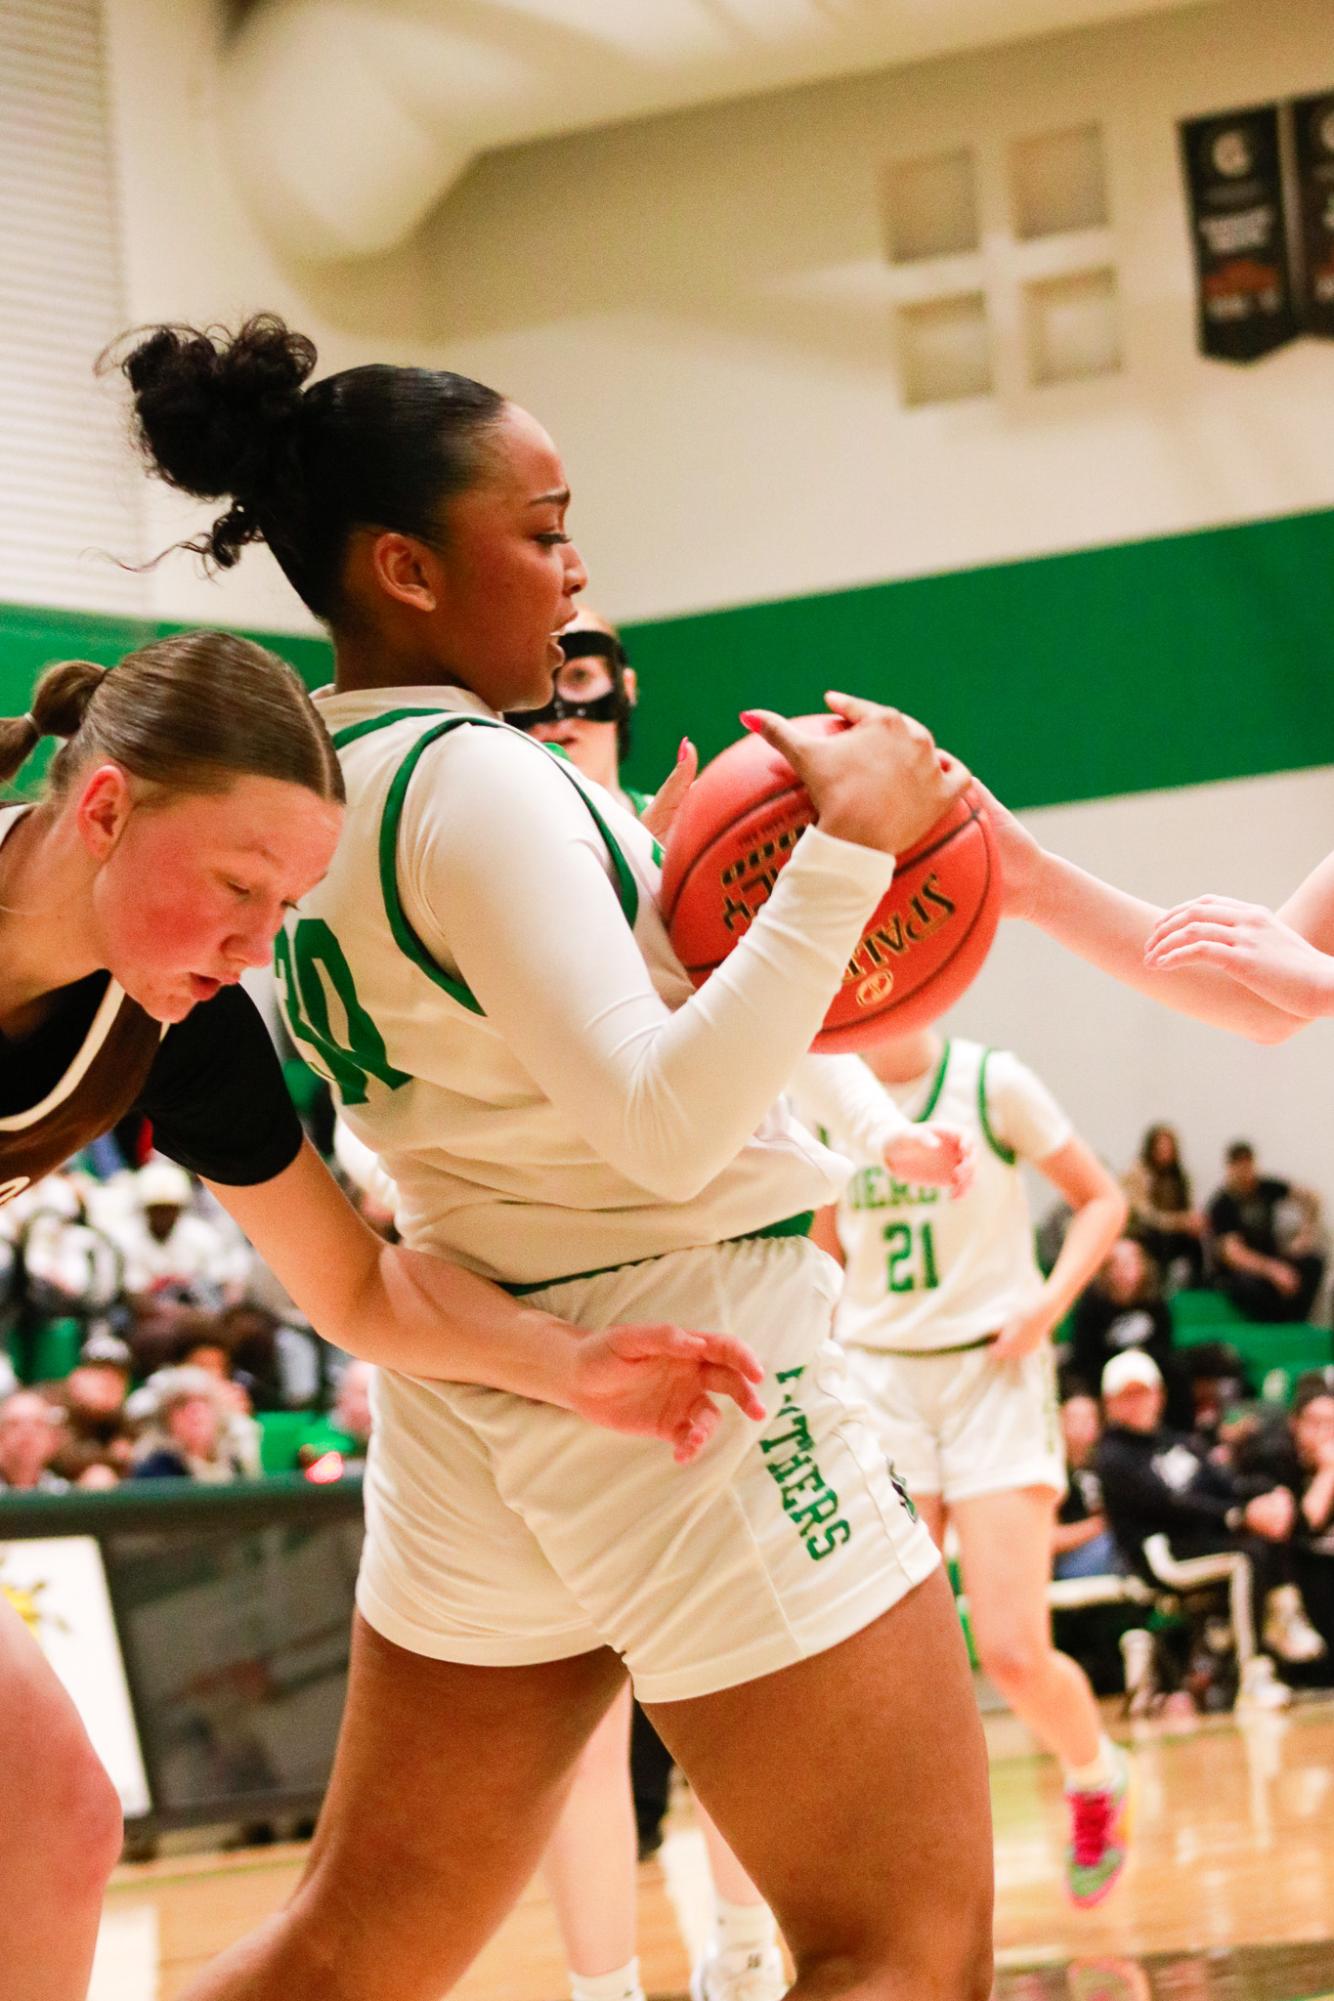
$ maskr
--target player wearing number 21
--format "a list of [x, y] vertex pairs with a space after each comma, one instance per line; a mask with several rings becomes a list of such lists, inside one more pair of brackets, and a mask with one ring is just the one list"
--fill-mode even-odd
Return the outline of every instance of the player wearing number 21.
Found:
[[[1125, 1858], [1126, 1763], [1103, 1736], [1095, 1699], [1081, 1668], [1052, 1647], [1047, 1602], [1054, 1508], [1065, 1487], [1050, 1332], [1097, 1269], [1125, 1221], [1124, 1197], [1039, 1079], [1013, 1055], [926, 1031], [874, 1046], [863, 1060], [901, 1112], [917, 1120], [939, 1119], [970, 1134], [976, 1145], [976, 1175], [962, 1196], [903, 1183], [879, 1165], [860, 1165], [837, 1206], [821, 1212], [815, 1236], [847, 1269], [835, 1327], [887, 1453], [938, 1543], [948, 1518], [957, 1533], [974, 1634], [983, 1665], [1013, 1708], [1064, 1766], [1071, 1818], [1066, 1876], [1076, 1903], [1097, 1903], [1113, 1886]], [[1034, 1166], [1075, 1211], [1057, 1263], [1045, 1282], [1035, 1262], [1032, 1226], [1020, 1169]], [[856, 1147], [835, 1131], [831, 1142]]]

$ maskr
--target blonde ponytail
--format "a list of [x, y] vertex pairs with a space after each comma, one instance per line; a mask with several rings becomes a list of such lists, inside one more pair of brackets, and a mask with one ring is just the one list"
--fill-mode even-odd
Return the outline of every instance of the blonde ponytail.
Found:
[[0, 719], [0, 783], [11, 781], [44, 738], [52, 735], [70, 740], [80, 731], [91, 701], [101, 685], [106, 669], [90, 661], [73, 660], [55, 664], [44, 671], [35, 691], [31, 710], [21, 717]]

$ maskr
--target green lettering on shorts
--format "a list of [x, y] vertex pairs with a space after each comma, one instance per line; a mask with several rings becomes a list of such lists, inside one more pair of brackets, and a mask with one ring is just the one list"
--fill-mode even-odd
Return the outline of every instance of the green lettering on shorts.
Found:
[[797, 1401], [794, 1388], [806, 1373], [803, 1366], [778, 1372], [776, 1380], [783, 1389], [783, 1401], [773, 1423], [780, 1428], [761, 1437], [760, 1444], [766, 1469], [779, 1489], [785, 1513], [802, 1538], [807, 1554], [814, 1561], [821, 1561], [852, 1538], [851, 1526], [839, 1514], [839, 1496], [823, 1477], [815, 1458], [809, 1420]]

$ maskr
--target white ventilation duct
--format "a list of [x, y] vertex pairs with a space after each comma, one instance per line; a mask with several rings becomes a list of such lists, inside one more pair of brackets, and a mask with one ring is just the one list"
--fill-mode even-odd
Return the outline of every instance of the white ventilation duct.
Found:
[[1183, 0], [255, 0], [224, 55], [220, 111], [226, 148], [249, 201], [268, 233], [291, 254], [316, 261], [384, 253], [410, 236], [475, 156], [485, 150], [709, 102], [1135, 14], [1170, 10]]

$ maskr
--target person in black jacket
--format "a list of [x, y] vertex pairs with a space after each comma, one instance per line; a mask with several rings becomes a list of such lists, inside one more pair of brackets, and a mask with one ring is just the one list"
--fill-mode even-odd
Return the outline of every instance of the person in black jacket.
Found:
[[1297, 1579], [1304, 1606], [1327, 1651], [1325, 1663], [1316, 1671], [1316, 1680], [1328, 1682], [1334, 1654], [1334, 1369], [1324, 1369], [1299, 1378], [1283, 1423], [1264, 1429], [1245, 1442], [1238, 1454], [1238, 1466], [1249, 1474], [1266, 1476], [1290, 1491], [1297, 1505], [1293, 1542]]
[[1154, 1360], [1166, 1389], [1166, 1417], [1176, 1427], [1189, 1430], [1193, 1423], [1193, 1401], [1189, 1375], [1173, 1348], [1173, 1326], [1170, 1310], [1162, 1298], [1158, 1267], [1139, 1240], [1126, 1235], [1114, 1243], [1099, 1273], [1075, 1304], [1072, 1334], [1071, 1376], [1095, 1395], [1108, 1363], [1118, 1354], [1139, 1349]]
[[[1243, 1696], [1258, 1705], [1278, 1707], [1286, 1700], [1267, 1654], [1258, 1650], [1257, 1636], [1263, 1626], [1265, 1646], [1285, 1660], [1309, 1660], [1322, 1650], [1296, 1595], [1290, 1542], [1297, 1514], [1292, 1492], [1267, 1480], [1243, 1481], [1215, 1460], [1197, 1440], [1164, 1424], [1164, 1384], [1155, 1361], [1141, 1350], [1129, 1350], [1110, 1361], [1101, 1379], [1106, 1428], [1093, 1458], [1109, 1522], [1127, 1563], [1150, 1581], [1185, 1590], [1227, 1580]], [[1267, 1600], [1283, 1592], [1267, 1619]]]
[[[1249, 1320], [1261, 1322], [1290, 1322], [1306, 1320], [1323, 1276], [1325, 1260], [1316, 1247], [1320, 1217], [1318, 1198], [1309, 1190], [1257, 1172], [1254, 1150], [1247, 1141], [1237, 1141], [1227, 1148], [1224, 1181], [1208, 1205], [1207, 1220], [1215, 1282]], [[1286, 1205], [1300, 1214], [1300, 1227], [1286, 1235], [1281, 1226], [1281, 1212]]]

